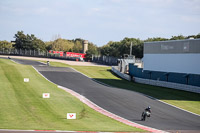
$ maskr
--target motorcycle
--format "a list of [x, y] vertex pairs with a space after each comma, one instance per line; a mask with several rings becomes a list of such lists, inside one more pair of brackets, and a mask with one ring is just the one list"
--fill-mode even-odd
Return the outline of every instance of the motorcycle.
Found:
[[144, 121], [145, 121], [146, 117], [150, 117], [150, 113], [151, 114], [149, 111], [145, 111], [142, 113], [141, 120]]

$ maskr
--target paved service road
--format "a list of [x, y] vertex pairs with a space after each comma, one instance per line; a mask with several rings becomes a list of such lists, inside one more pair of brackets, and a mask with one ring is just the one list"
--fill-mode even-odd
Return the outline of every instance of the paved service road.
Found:
[[11, 59], [14, 61], [21, 64], [28, 65], [45, 65], [45, 63], [42, 63], [38, 61], [25, 60], [19, 59]]
[[[200, 130], [200, 117], [173, 107], [150, 98], [146, 97], [146, 96], [133, 91], [116, 88], [112, 87], [108, 87], [100, 84], [92, 80], [70, 68], [51, 67], [45, 66], [34, 66], [38, 71], [51, 81], [61, 86], [71, 89], [84, 96], [96, 104], [105, 109], [115, 114], [134, 122], [151, 127], [158, 129], [165, 130]], [[147, 119], [145, 122], [140, 120], [141, 114], [145, 107], [151, 106], [152, 110], [151, 118]], [[27, 61], [22, 61], [25, 62]]]

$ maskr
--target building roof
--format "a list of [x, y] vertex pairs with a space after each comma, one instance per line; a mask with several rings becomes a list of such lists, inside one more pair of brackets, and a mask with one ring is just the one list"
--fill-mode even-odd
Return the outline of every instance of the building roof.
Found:
[[183, 53], [181, 54], [194, 53], [200, 53], [200, 39], [187, 39], [183, 40], [175, 40], [163, 41], [147, 42], [144, 43], [144, 54], [176, 54]]

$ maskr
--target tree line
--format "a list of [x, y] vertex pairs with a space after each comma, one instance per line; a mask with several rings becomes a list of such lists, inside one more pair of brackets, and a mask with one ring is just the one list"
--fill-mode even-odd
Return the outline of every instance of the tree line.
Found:
[[[71, 40], [63, 39], [60, 37], [56, 38], [52, 41], [45, 42], [40, 39], [38, 39], [34, 34], [28, 35], [30, 34], [24, 34], [24, 32], [23, 31], [19, 31], [14, 35], [15, 41], [10, 42], [6, 41], [0, 41], [0, 49], [10, 49], [14, 48], [18, 49], [35, 50], [47, 51], [51, 50], [58, 51], [71, 52], [82, 53], [82, 45], [84, 40], [79, 38]], [[138, 38], [127, 38], [127, 37], [120, 41], [113, 42], [113, 41], [108, 42], [107, 44], [101, 47], [97, 47], [97, 46], [90, 42], [89, 42], [88, 46], [88, 50], [86, 53], [87, 58], [91, 58], [92, 54], [97, 55], [101, 55], [117, 57], [119, 58], [124, 56], [126, 54], [130, 54], [130, 47], [132, 42], [132, 55], [135, 55], [137, 59], [138, 58], [142, 58], [143, 56], [143, 48], [144, 42], [160, 41], [175, 40], [179, 40], [192, 38], [197, 39], [195, 38], [200, 38], [200, 33], [196, 35], [182, 36], [184, 35], [173, 36], [170, 38], [154, 37], [156, 38], [149, 38], [145, 40], [141, 40]]]
[[169, 38], [165, 38], [159, 37], [149, 38], [145, 40], [141, 40], [138, 38], [124, 38], [123, 40], [116, 42], [109, 41], [111, 42], [109, 42], [105, 45], [101, 47], [100, 48], [100, 53], [103, 55], [118, 57], [118, 58], [122, 57], [126, 54], [130, 54], [130, 49], [131, 43], [133, 44], [132, 47], [132, 55], [135, 55], [136, 58], [142, 58], [143, 56], [143, 50], [144, 42], [160, 41], [175, 40], [181, 40], [186, 39], [193, 38], [195, 39], [200, 38], [200, 33], [196, 35], [185, 36], [181, 35], [176, 36], [172, 36], [172, 37], [168, 39]]

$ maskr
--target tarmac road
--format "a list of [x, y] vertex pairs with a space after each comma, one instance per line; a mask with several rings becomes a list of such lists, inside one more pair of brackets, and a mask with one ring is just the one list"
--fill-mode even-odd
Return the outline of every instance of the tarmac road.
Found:
[[[61, 86], [71, 89], [84, 96], [99, 106], [113, 113], [131, 121], [144, 125], [158, 129], [165, 130], [193, 130], [200, 131], [200, 116], [194, 115], [190, 113], [181, 110], [160, 102], [154, 99], [152, 99], [146, 96], [133, 91], [117, 88], [105, 86], [96, 82], [89, 78], [81, 74], [70, 68], [51, 67], [45, 66], [40, 66], [36, 65], [35, 61], [31, 61], [36, 69], [49, 80]], [[141, 116], [143, 109], [148, 106], [151, 106], [152, 111], [151, 117], [145, 121], [141, 121]], [[15, 61], [24, 64], [30, 64], [30, 61], [24, 60], [14, 60]]]
[[27, 60], [17, 59], [12, 59], [12, 58], [10, 59], [20, 64], [29, 65], [33, 65], [34, 66], [35, 65], [37, 66], [40, 65], [38, 66], [43, 65], [47, 65], [44, 63], [42, 63], [38, 61]]

